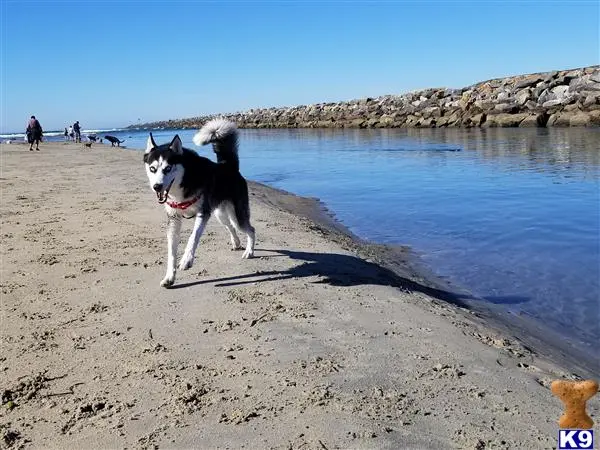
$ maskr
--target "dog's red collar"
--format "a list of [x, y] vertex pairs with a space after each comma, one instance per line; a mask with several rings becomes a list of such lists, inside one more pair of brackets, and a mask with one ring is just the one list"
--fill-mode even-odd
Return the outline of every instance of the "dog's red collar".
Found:
[[199, 200], [199, 197], [196, 197], [191, 200], [179, 203], [177, 202], [166, 201], [167, 205], [171, 207], [171, 208], [184, 210], [188, 208], [194, 204]]

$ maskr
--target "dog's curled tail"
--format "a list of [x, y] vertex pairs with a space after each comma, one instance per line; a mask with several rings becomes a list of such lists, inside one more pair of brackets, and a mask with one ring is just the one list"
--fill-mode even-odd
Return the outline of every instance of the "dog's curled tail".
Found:
[[199, 146], [212, 143], [214, 152], [216, 153], [218, 162], [227, 164], [239, 171], [238, 144], [238, 132], [234, 123], [225, 119], [219, 118], [208, 121], [194, 136], [193, 139], [194, 144]]

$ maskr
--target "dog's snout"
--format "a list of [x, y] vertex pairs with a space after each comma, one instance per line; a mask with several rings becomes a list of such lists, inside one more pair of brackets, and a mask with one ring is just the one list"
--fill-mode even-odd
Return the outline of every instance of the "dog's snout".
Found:
[[157, 184], [159, 183], [153, 185], [153, 187], [154, 191], [159, 192], [161, 192], [163, 189], [163, 184]]

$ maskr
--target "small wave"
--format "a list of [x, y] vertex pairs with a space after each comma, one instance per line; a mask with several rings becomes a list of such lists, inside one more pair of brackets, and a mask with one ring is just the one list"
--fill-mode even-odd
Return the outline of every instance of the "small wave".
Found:
[[89, 129], [82, 130], [82, 133], [91, 134], [109, 132], [120, 131], [124, 131], [124, 129], [120, 128], [114, 128], [110, 129]]
[[422, 147], [407, 147], [391, 148], [387, 148], [375, 149], [376, 151], [385, 152], [459, 152], [463, 149], [456, 147], [440, 147], [436, 146], [430, 147], [424, 146]]
[[260, 174], [256, 176], [256, 179], [261, 182], [266, 183], [275, 183], [280, 182], [285, 180], [290, 177], [289, 176], [288, 174], [278, 173], [263, 173], [265, 174]]

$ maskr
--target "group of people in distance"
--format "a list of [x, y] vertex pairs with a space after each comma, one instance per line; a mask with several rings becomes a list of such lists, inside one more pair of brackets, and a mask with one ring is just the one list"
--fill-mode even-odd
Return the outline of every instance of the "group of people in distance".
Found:
[[[39, 145], [43, 138], [43, 129], [38, 119], [33, 114], [27, 123], [26, 134], [27, 141], [30, 145], [29, 151], [32, 151], [35, 143], [35, 150], [40, 152]], [[78, 120], [68, 129], [66, 127], [64, 133], [65, 140], [71, 140], [77, 142], [81, 142], [81, 128]]]
[[73, 125], [68, 128], [69, 129], [65, 128], [64, 133], [64, 137], [66, 141], [69, 140], [80, 143], [81, 141], [81, 129], [79, 123], [79, 121], [76, 121]]

